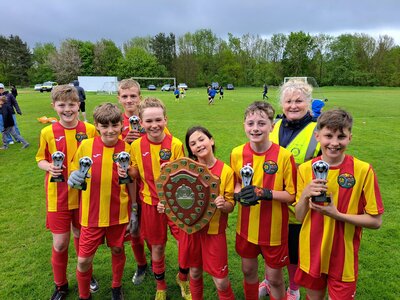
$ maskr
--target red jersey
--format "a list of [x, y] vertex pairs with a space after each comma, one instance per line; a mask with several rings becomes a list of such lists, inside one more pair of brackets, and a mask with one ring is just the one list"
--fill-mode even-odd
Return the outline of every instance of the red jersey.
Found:
[[[309, 209], [304, 219], [300, 234], [299, 245], [299, 267], [305, 272], [314, 277], [319, 277], [323, 274], [328, 274], [339, 281], [350, 282], [357, 280], [358, 266], [358, 252], [361, 238], [362, 228], [348, 223], [339, 221]], [[376, 176], [372, 166], [351, 156], [346, 155], [342, 165], [330, 168], [328, 174], [328, 188], [327, 195], [332, 195], [332, 201], [340, 213], [357, 215], [367, 213], [371, 215], [382, 214], [384, 210]], [[321, 160], [321, 156], [300, 165], [298, 171], [298, 177], [296, 203], [298, 202], [304, 189], [314, 177], [311, 166], [314, 161]]]
[[159, 200], [155, 185], [155, 181], [160, 175], [160, 168], [161, 164], [173, 161], [184, 156], [184, 151], [182, 142], [178, 139], [170, 135], [165, 135], [165, 137], [161, 143], [154, 143], [148, 140], [147, 135], [144, 136], [134, 141], [131, 145], [131, 152], [132, 166], [138, 169], [140, 174], [140, 196], [141, 200], [150, 205], [158, 205]]
[[130, 145], [120, 140], [112, 147], [105, 146], [100, 137], [87, 140], [82, 143], [78, 149], [73, 161], [72, 169], [75, 170], [79, 169], [79, 159], [85, 156], [89, 157], [94, 161], [89, 171], [90, 178], [86, 179], [87, 185], [87, 189], [81, 192], [80, 219], [80, 225], [88, 227], [107, 227], [120, 224], [128, 223], [129, 219], [129, 199], [126, 184], [119, 184], [119, 178], [115, 161], [118, 154], [123, 151], [130, 153]]
[[[296, 193], [296, 166], [292, 154], [284, 148], [276, 144], [272, 143], [271, 147], [264, 153], [257, 153], [252, 150], [249, 142], [233, 149], [231, 155], [231, 166], [235, 173], [235, 180], [241, 182], [240, 174], [240, 170], [243, 166], [248, 165], [252, 167], [254, 171], [252, 185], [278, 191], [286, 191], [292, 195]], [[287, 204], [274, 200], [270, 201], [261, 201], [258, 205], [247, 207], [239, 205], [238, 217], [236, 230], [239, 235], [248, 241], [254, 244], [266, 246], [277, 246], [288, 240], [288, 213]]]
[[[232, 169], [221, 161], [217, 159], [217, 161], [213, 167], [209, 169], [213, 175], [220, 177], [220, 182], [219, 195], [223, 196], [225, 200], [233, 204], [234, 205], [233, 195], [234, 189], [234, 173]], [[224, 233], [227, 227], [228, 215], [229, 214], [221, 212], [219, 209], [216, 209], [214, 216], [211, 218], [210, 223], [206, 226], [207, 234], [217, 234]]]
[[67, 181], [70, 172], [72, 159], [76, 151], [82, 140], [94, 137], [98, 134], [95, 128], [92, 124], [79, 121], [75, 128], [65, 128], [58, 122], [52, 124], [42, 129], [40, 134], [39, 147], [36, 156], [36, 161], [45, 160], [52, 163], [52, 154], [57, 151], [63, 152], [65, 156], [63, 164], [67, 167], [62, 172], [66, 182], [50, 182], [51, 176], [47, 171], [45, 177], [46, 206], [48, 212], [55, 212], [66, 211], [79, 208], [78, 197], [78, 190], [69, 188]]

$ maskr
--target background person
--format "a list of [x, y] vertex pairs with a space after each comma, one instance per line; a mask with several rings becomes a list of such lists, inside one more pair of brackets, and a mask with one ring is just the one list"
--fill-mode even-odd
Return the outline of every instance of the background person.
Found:
[[84, 122], [87, 122], [86, 114], [86, 110], [85, 105], [86, 96], [85, 92], [83, 88], [79, 86], [79, 82], [78, 80], [74, 80], [73, 83], [78, 92], [79, 99], [80, 103], [80, 111], [82, 115]]
[[[20, 108], [16, 99], [13, 95], [13, 94], [7, 91], [5, 91], [3, 83], [0, 83], [0, 96], [2, 95], [6, 96], [6, 101], [8, 105], [12, 108], [12, 117], [14, 121], [14, 126], [16, 134], [21, 135], [20, 131], [17, 124], [17, 121], [15, 113], [16, 112], [20, 115], [22, 115]], [[8, 144], [15, 144], [10, 133], [6, 133], [6, 140]], [[0, 119], [0, 130], [3, 131], [3, 121], [1, 116]], [[17, 139], [15, 142], [18, 142]]]
[[[280, 87], [280, 101], [283, 111], [282, 119], [277, 121], [270, 136], [271, 141], [276, 143], [292, 152], [297, 166], [298, 165], [318, 155], [321, 147], [315, 138], [314, 133], [316, 129], [316, 123], [309, 110], [312, 99], [312, 87], [308, 84], [302, 81], [287, 81], [287, 82]], [[301, 227], [301, 223], [296, 220], [294, 213], [294, 207], [289, 204], [289, 228], [288, 243], [290, 264], [288, 265], [289, 283], [287, 294], [288, 299], [299, 299], [300, 295], [299, 288], [294, 281], [294, 276], [296, 271], [298, 260], [298, 252], [299, 234]], [[267, 278], [259, 285], [259, 297], [267, 295], [269, 290], [269, 283]]]

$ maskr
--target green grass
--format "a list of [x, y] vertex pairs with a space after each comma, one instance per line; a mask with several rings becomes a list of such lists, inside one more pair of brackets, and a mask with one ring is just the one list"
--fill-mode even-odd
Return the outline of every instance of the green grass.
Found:
[[[0, 299], [45, 299], [50, 297], [53, 287], [50, 261], [51, 249], [51, 235], [45, 228], [45, 201], [43, 183], [44, 173], [36, 166], [35, 157], [40, 129], [45, 126], [35, 119], [42, 116], [56, 116], [50, 105], [50, 94], [34, 92], [30, 90], [21, 90], [18, 100], [24, 115], [18, 117], [18, 123], [24, 138], [32, 144], [27, 150], [20, 150], [20, 144], [10, 146], [9, 150], [0, 152], [0, 238], [1, 263], [0, 268]], [[399, 297], [400, 257], [398, 249], [400, 234], [397, 218], [400, 214], [399, 206], [394, 203], [400, 193], [399, 185], [400, 163], [398, 153], [400, 130], [399, 122], [400, 114], [400, 88], [373, 88], [327, 87], [316, 91], [329, 99], [326, 109], [337, 107], [349, 110], [354, 117], [353, 139], [348, 152], [363, 160], [370, 162], [377, 172], [386, 211], [384, 215], [382, 228], [378, 230], [364, 230], [360, 253], [360, 267], [357, 294], [358, 299], [395, 299]], [[206, 89], [189, 89], [184, 100], [177, 104], [172, 92], [153, 92], [143, 91], [144, 96], [150, 95], [158, 97], [164, 101], [168, 109], [168, 127], [174, 135], [183, 140], [188, 127], [195, 125], [203, 125], [211, 131], [216, 141], [216, 155], [229, 164], [229, 155], [232, 148], [246, 141], [242, 126], [244, 110], [249, 103], [260, 98], [262, 94], [262, 89], [248, 88], [239, 88], [233, 91], [226, 91], [224, 100], [215, 99], [215, 105], [208, 107]], [[142, 286], [133, 286], [131, 280], [135, 267], [132, 250], [126, 245], [127, 261], [123, 279], [123, 287], [126, 299], [150, 299], [154, 298], [155, 284], [153, 278], [148, 277]], [[110, 251], [104, 246], [99, 248], [94, 261], [95, 274], [101, 286], [100, 290], [92, 299], [110, 299], [111, 266]], [[236, 211], [231, 215], [227, 232], [228, 237], [230, 278], [237, 299], [243, 299], [242, 278], [240, 259], [235, 252], [234, 245]], [[174, 281], [177, 270], [177, 245], [171, 238], [167, 245], [167, 272], [166, 277], [169, 288], [168, 293], [170, 299], [180, 299], [180, 294], [178, 288]], [[68, 274], [71, 291], [68, 299], [77, 299], [77, 286], [75, 276], [76, 258], [71, 244]], [[96, 105], [106, 101], [116, 102], [116, 95], [99, 95], [87, 93], [87, 111], [92, 121], [91, 113]], [[209, 276], [205, 275], [205, 299], [217, 299], [215, 288]], [[281, 111], [277, 103], [277, 90], [272, 88], [269, 94], [272, 103], [279, 113]], [[260, 266], [260, 279], [263, 270]]]

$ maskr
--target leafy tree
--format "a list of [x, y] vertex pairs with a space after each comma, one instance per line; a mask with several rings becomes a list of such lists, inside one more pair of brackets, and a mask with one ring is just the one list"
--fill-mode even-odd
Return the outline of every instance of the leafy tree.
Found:
[[150, 53], [151, 49], [150, 44], [151, 38], [150, 36], [147, 36], [143, 37], [135, 37], [131, 39], [123, 44], [123, 51], [125, 54], [132, 48], [141, 48], [147, 52]]
[[58, 52], [54, 53], [49, 56], [49, 63], [51, 67], [55, 74], [57, 81], [64, 84], [68, 83], [75, 79], [80, 75], [80, 71], [82, 64], [81, 58], [80, 57], [79, 48], [73, 40], [67, 40], [63, 41]]
[[150, 41], [150, 48], [152, 52], [155, 56], [160, 64], [164, 65], [171, 74], [174, 59], [176, 58], [176, 48], [175, 35], [171, 32], [168, 37], [164, 33], [160, 33], [153, 37]]
[[166, 70], [164, 66], [158, 64], [156, 57], [150, 54], [143, 49], [138, 47], [134, 47], [129, 49], [124, 58], [120, 59], [119, 64], [119, 68], [118, 75], [120, 78], [137, 77], [161, 77], [166, 75]]
[[32, 60], [30, 50], [26, 43], [21, 40], [18, 36], [10, 35], [8, 38], [4, 36], [0, 35], [0, 80], [5, 83], [14, 84], [26, 84], [29, 82], [28, 71], [32, 64]]
[[55, 76], [53, 71], [49, 64], [49, 59], [50, 55], [54, 55], [57, 51], [56, 47], [51, 43], [47, 43], [43, 44], [37, 43], [33, 49], [32, 62], [33, 62], [32, 66], [29, 71], [29, 78], [32, 83], [40, 83], [51, 80], [55, 80]]
[[118, 73], [119, 61], [123, 58], [122, 53], [120, 49], [116, 46], [114, 42], [110, 40], [102, 39], [101, 41], [97, 42], [94, 46], [93, 71], [93, 75], [102, 76], [114, 76]]

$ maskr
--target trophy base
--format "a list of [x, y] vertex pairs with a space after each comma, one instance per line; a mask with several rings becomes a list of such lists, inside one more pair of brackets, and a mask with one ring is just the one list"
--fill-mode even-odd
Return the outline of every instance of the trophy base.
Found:
[[123, 177], [119, 177], [119, 184], [125, 184], [132, 183], [133, 181], [131, 177], [128, 176], [124, 178]]
[[317, 196], [312, 196], [312, 202], [321, 203], [330, 203], [331, 201], [330, 197], [325, 195], [324, 193], [323, 195]]
[[72, 187], [75, 189], [81, 190], [85, 191], [87, 188], [87, 183], [85, 182], [80, 185], [73, 185]]
[[65, 182], [65, 179], [63, 175], [58, 175], [60, 176], [52, 177], [50, 178], [50, 182]]

